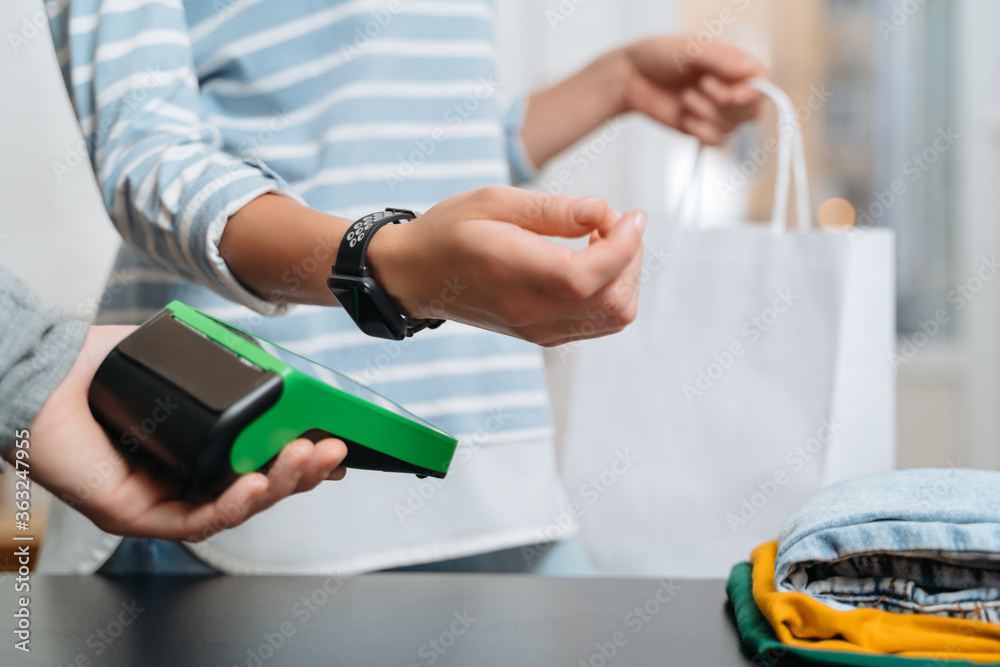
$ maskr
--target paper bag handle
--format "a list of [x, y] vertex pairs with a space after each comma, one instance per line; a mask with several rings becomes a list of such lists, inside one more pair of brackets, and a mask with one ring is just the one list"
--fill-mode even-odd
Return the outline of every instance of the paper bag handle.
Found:
[[[785, 93], [770, 81], [757, 78], [749, 80], [748, 85], [772, 100], [778, 110], [778, 160], [772, 216], [770, 223], [772, 231], [777, 234], [786, 233], [789, 195], [792, 176], [795, 182], [797, 219], [799, 232], [811, 231], [812, 224], [807, 171], [801, 125], [794, 105]], [[679, 228], [697, 228], [700, 217], [700, 196], [703, 178], [704, 166], [703, 155], [705, 148], [702, 144], [698, 150], [689, 180], [674, 211], [673, 220], [679, 220]], [[694, 214], [688, 218], [684, 215], [693, 197], [696, 204]]]

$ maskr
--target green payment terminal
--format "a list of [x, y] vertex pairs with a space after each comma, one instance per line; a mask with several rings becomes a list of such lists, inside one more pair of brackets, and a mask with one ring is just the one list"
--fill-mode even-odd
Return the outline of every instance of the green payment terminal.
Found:
[[240, 475], [258, 470], [274, 458], [289, 441], [308, 433], [325, 432], [343, 440], [348, 448], [345, 467], [445, 478], [458, 441], [353, 380], [231, 326], [175, 300], [122, 341], [101, 364], [89, 390], [90, 407], [97, 420], [127, 450], [141, 449], [169, 466], [207, 495], [217, 496]]

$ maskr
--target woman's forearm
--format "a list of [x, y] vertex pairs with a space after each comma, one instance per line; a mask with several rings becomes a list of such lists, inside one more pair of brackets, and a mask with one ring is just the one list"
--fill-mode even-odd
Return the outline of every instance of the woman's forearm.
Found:
[[626, 111], [626, 88], [630, 64], [623, 51], [615, 50], [604, 55], [577, 73], [552, 87], [530, 97], [522, 133], [522, 140], [532, 162], [539, 167], [605, 122]]
[[[287, 197], [275, 194], [265, 194], [253, 200], [231, 217], [219, 244], [220, 254], [233, 274], [248, 288], [262, 298], [275, 303], [292, 303], [331, 306], [339, 305], [326, 285], [342, 238], [353, 221], [323, 213], [304, 206]], [[374, 236], [368, 250], [369, 264], [375, 265], [392, 231], [385, 230]]]

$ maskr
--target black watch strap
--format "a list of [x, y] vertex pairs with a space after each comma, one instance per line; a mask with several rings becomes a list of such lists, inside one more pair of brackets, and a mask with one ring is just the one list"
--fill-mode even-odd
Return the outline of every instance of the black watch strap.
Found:
[[[406, 209], [388, 208], [383, 211], [372, 213], [361, 218], [350, 226], [341, 241], [338, 251], [337, 259], [333, 269], [334, 274], [367, 280], [370, 285], [376, 285], [369, 276], [366, 260], [367, 249], [375, 233], [384, 225], [415, 219], [418, 214]], [[432, 318], [420, 319], [407, 317], [397, 313], [397, 317], [402, 320], [404, 336], [408, 337], [426, 328], [436, 328], [442, 325], [445, 320]], [[392, 308], [387, 297], [379, 285], [374, 288], [381, 292], [387, 308]]]
[[413, 219], [417, 217], [413, 211], [403, 209], [387, 208], [386, 210], [369, 214], [361, 218], [351, 225], [341, 241], [336, 260], [335, 271], [339, 274], [360, 277], [368, 276], [368, 270], [365, 262], [367, 249], [376, 231], [383, 226]]

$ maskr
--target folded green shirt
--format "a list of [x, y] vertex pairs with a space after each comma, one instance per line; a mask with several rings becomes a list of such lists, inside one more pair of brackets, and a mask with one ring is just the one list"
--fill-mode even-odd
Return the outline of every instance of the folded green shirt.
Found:
[[745, 562], [734, 565], [727, 583], [726, 591], [733, 608], [738, 631], [744, 646], [753, 656], [752, 664], [761, 667], [778, 667], [786, 665], [837, 665], [861, 667], [937, 667], [943, 665], [959, 667], [977, 667], [1000, 664], [995, 662], [987, 663], [958, 660], [944, 660], [861, 653], [807, 649], [786, 645], [778, 640], [772, 628], [757, 606], [752, 593], [752, 569], [750, 563]]

